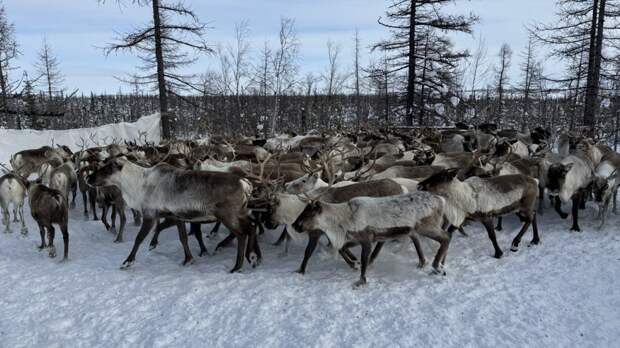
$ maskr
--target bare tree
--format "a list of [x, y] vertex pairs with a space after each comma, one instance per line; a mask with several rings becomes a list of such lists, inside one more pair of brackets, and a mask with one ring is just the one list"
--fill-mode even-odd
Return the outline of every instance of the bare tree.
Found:
[[510, 67], [512, 58], [512, 50], [508, 44], [504, 43], [501, 47], [498, 55], [499, 59], [498, 65], [496, 68], [496, 89], [498, 98], [497, 103], [497, 109], [495, 117], [498, 123], [501, 124], [504, 110], [503, 108], [505, 91], [508, 86], [509, 80], [508, 75], [508, 71]]
[[361, 103], [360, 72], [361, 67], [360, 58], [361, 54], [360, 43], [359, 30], [356, 28], [354, 36], [354, 87], [356, 102], [356, 113], [357, 127], [359, 128], [361, 123], [363, 122], [362, 118]]
[[[206, 31], [206, 25], [201, 22], [193, 11], [181, 1], [175, 2], [164, 0], [126, 0], [140, 6], [150, 6], [152, 10], [152, 22], [141, 28], [124, 34], [120, 36], [117, 43], [109, 45], [106, 50], [107, 54], [119, 51], [126, 51], [135, 52], [142, 61], [142, 75], [137, 76], [143, 84], [156, 85], [159, 93], [159, 104], [162, 120], [162, 136], [166, 139], [171, 138], [173, 122], [168, 107], [168, 94], [177, 94], [176, 90], [200, 91], [193, 82], [195, 75], [185, 75], [178, 72], [179, 69], [195, 62], [197, 58], [191, 53], [210, 53], [211, 50], [203, 39]], [[119, 3], [123, 3], [123, 0], [115, 0]], [[98, 0], [102, 3], [107, 0]]]
[[275, 132], [280, 111], [280, 96], [294, 85], [298, 69], [299, 49], [300, 45], [295, 27], [295, 20], [288, 18], [282, 18], [279, 36], [279, 46], [273, 55], [272, 60], [272, 67], [273, 79], [272, 90], [274, 97], [274, 107], [273, 112], [270, 116], [269, 126], [267, 129], [267, 136], [272, 136]]
[[64, 77], [61, 72], [60, 68], [60, 64], [57, 57], [53, 53], [51, 47], [45, 37], [43, 40], [42, 46], [38, 54], [38, 60], [35, 65], [37, 73], [40, 77], [46, 88], [49, 99], [52, 99], [54, 93], [60, 91], [64, 82]]
[[15, 29], [13, 24], [9, 22], [4, 4], [0, 4], [0, 94], [1, 110], [6, 110], [8, 107], [8, 96], [14, 91], [10, 79], [9, 72], [16, 68], [12, 66], [12, 62], [20, 53], [15, 38]]
[[532, 116], [532, 108], [531, 110], [532, 96], [535, 82], [538, 68], [534, 51], [534, 41], [531, 35], [526, 47], [522, 54], [522, 61], [520, 65], [520, 69], [523, 76], [523, 80], [521, 83], [520, 88], [523, 95], [523, 107], [521, 115], [522, 118], [521, 123], [522, 131], [526, 127], [528, 118]]

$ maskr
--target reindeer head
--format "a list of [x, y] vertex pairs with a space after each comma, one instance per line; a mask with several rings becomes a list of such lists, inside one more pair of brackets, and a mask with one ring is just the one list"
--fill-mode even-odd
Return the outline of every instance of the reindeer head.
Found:
[[311, 201], [305, 208], [293, 224], [294, 229], [299, 232], [306, 232], [316, 230], [318, 229], [318, 220], [323, 210], [322, 202], [318, 201]]
[[105, 186], [114, 185], [119, 182], [118, 178], [123, 168], [124, 161], [116, 159], [110, 161], [106, 164], [96, 170], [90, 175], [88, 177], [87, 183], [92, 186]]
[[548, 170], [548, 178], [547, 187], [551, 193], [558, 193], [563, 186], [567, 175], [573, 167], [573, 162], [568, 164], [553, 164]]
[[320, 173], [315, 172], [313, 173], [308, 173], [301, 177], [286, 184], [285, 185], [286, 192], [293, 194], [298, 194], [309, 191], [315, 188], [317, 183], [320, 178]]
[[455, 180], [459, 172], [459, 168], [450, 169], [444, 170], [422, 181], [418, 185], [418, 189], [422, 191], [435, 192], [445, 186], [450, 184], [454, 180]]

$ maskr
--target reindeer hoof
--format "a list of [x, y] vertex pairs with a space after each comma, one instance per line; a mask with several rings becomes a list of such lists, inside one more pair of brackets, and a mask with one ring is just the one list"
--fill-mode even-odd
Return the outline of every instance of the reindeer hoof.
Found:
[[255, 252], [251, 252], [248, 258], [248, 260], [252, 268], [256, 268], [258, 266], [259, 262], [257, 254]]
[[560, 216], [562, 219], [567, 219], [569, 215], [565, 213], [561, 213]]
[[117, 232], [116, 228], [117, 227], [113, 226], [109, 229], [109, 232], [116, 234]]
[[427, 266], [427, 261], [425, 260], [423, 261], [418, 263], [417, 267], [418, 269], [422, 269], [425, 268], [426, 264]]
[[351, 267], [351, 268], [355, 270], [359, 270], [359, 269], [361, 266], [361, 262], [359, 261], [353, 261]]
[[513, 244], [510, 249], [512, 253], [513, 252], [517, 252], [519, 249], [519, 247], [518, 246]]
[[123, 241], [123, 239], [121, 238], [117, 238], [112, 242], [117, 243], [122, 243]]
[[239, 272], [241, 269], [241, 267], [235, 267], [228, 272], [231, 273], [231, 274]]
[[366, 279], [361, 279], [359, 280], [353, 284], [353, 289], [357, 289], [368, 286], [367, 285], [367, 283]]
[[151, 243], [149, 246], [149, 250], [153, 250], [157, 248], [158, 244], [156, 243]]
[[55, 258], [56, 256], [56, 251], [55, 247], [52, 246], [49, 250], [48, 256], [51, 258]]
[[193, 258], [191, 258], [184, 260], [184, 261], [182, 265], [185, 266], [193, 264], [194, 262]]
[[501, 251], [497, 251], [499, 252], [496, 252], [494, 256], [497, 259], [499, 259], [503, 256], [503, 252]]
[[126, 260], [121, 266], [120, 269], [123, 270], [130, 268], [134, 263], [134, 261], [130, 261]]
[[209, 253], [207, 249], [203, 249], [203, 251], [202, 249], [199, 255], [199, 257], [208, 256], [209, 256]]
[[301, 275], [305, 275], [305, 271], [300, 268], [300, 269], [295, 270], [294, 273], [300, 274]]
[[431, 271], [430, 275], [440, 275], [445, 276], [447, 275], [444, 269], [442, 268], [437, 268], [433, 267], [433, 269]]
[[572, 226], [570, 230], [570, 231], [581, 232], [581, 230], [579, 226]]
[[540, 240], [533, 240], [529, 243], [528, 247], [529, 247], [533, 246], [538, 245], [540, 244]]

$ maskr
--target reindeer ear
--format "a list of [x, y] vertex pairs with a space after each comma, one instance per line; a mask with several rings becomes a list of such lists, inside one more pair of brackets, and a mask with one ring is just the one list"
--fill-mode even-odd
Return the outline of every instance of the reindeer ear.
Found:
[[449, 179], [454, 179], [457, 175], [460, 170], [459, 168], [453, 168], [446, 170], [446, 174]]

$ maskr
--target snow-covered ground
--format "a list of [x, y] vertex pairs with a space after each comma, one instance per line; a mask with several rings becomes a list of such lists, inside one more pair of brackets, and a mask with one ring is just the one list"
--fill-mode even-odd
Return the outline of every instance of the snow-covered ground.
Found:
[[[128, 223], [125, 243], [116, 244], [100, 222], [85, 221], [80, 204], [71, 213], [69, 262], [63, 262], [37, 250], [38, 231], [28, 213], [29, 236], [22, 237], [16, 224], [12, 234], [0, 233], [0, 347], [80, 347], [241, 346], [245, 347], [336, 346], [419, 346], [488, 347], [505, 346], [534, 347], [616, 347], [620, 334], [620, 217], [612, 216], [606, 229], [598, 232], [593, 221], [594, 207], [589, 206], [582, 220], [583, 233], [568, 233], [569, 223], [548, 210], [540, 219], [542, 245], [526, 247], [532, 232], [527, 233], [520, 251], [515, 254], [507, 250], [518, 226], [517, 218], [506, 218], [506, 229], [497, 235], [506, 255], [500, 261], [492, 258], [492, 246], [482, 228], [476, 224], [468, 226], [469, 238], [455, 234], [447, 260], [447, 276], [430, 276], [429, 269], [417, 270], [417, 258], [411, 248], [399, 253], [396, 245], [388, 246], [369, 273], [369, 286], [354, 291], [351, 285], [360, 275], [330, 254], [315, 253], [304, 276], [293, 273], [301, 261], [305, 241], [294, 245], [287, 257], [278, 257], [280, 249], [269, 245], [278, 235], [271, 231], [260, 238], [265, 260], [254, 270], [246, 264], [242, 273], [229, 275], [235, 252], [233, 247], [215, 255], [197, 258], [198, 248], [193, 236], [190, 241], [196, 260], [192, 266], [180, 266], [183, 256], [176, 230], [162, 232], [159, 249], [150, 252], [146, 240], [132, 269], [124, 271], [118, 268], [131, 249], [138, 228]], [[432, 256], [436, 245], [426, 241], [427, 256]], [[62, 248], [61, 236], [56, 235], [59, 256]], [[212, 252], [216, 241], [208, 241], [209, 248]]]

